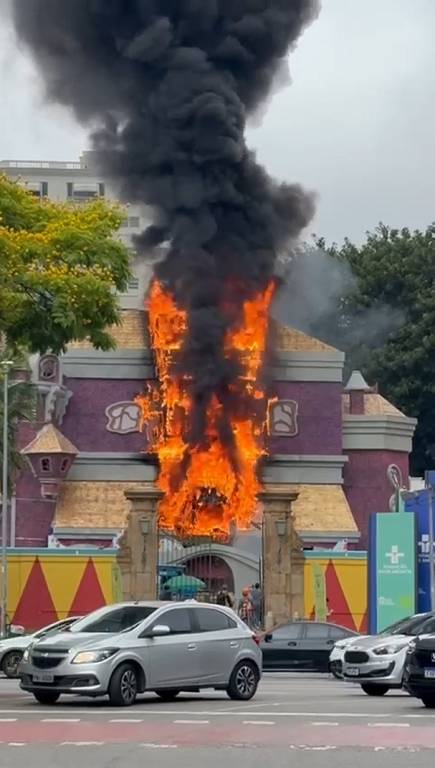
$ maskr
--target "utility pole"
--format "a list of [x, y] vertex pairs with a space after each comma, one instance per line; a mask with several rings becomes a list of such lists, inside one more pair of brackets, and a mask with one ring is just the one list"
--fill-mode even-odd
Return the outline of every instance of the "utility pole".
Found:
[[8, 419], [9, 404], [8, 402], [9, 388], [9, 373], [13, 365], [13, 361], [1, 361], [0, 366], [3, 373], [3, 435], [2, 448], [3, 452], [2, 459], [2, 524], [1, 528], [2, 532], [1, 569], [2, 580], [1, 583], [1, 616], [0, 631], [1, 637], [5, 637], [7, 632], [7, 607], [8, 591], [7, 587], [8, 575], [7, 548], [8, 524], [7, 516], [8, 512]]

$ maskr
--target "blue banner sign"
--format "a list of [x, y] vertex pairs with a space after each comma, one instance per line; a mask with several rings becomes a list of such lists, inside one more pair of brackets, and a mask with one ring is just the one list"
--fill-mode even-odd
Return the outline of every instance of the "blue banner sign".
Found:
[[[431, 610], [431, 591], [430, 558], [431, 543], [430, 536], [430, 519], [429, 515], [430, 503], [430, 493], [435, 493], [427, 488], [416, 492], [406, 499], [406, 511], [413, 513], [416, 521], [418, 552], [418, 558], [417, 579], [418, 587], [417, 608], [418, 612], [426, 612]], [[433, 498], [432, 513], [435, 527], [435, 498]]]
[[374, 514], [370, 516], [368, 562], [369, 570], [369, 631], [373, 634], [381, 631], [389, 625], [416, 612], [416, 577], [417, 565], [415, 516], [405, 512], [399, 513]]

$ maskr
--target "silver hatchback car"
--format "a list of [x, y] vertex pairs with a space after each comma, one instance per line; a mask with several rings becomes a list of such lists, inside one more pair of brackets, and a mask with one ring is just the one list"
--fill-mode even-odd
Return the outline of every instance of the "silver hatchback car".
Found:
[[220, 606], [189, 601], [184, 603], [138, 602], [123, 603], [100, 609], [74, 624], [69, 630], [32, 644], [25, 652], [20, 668], [21, 688], [32, 693], [38, 702], [46, 705], [56, 703], [62, 693], [95, 697], [108, 695], [111, 703], [117, 706], [128, 706], [134, 703], [138, 694], [151, 690], [164, 700], [173, 700], [181, 692], [196, 692], [206, 688], [226, 691], [230, 699], [249, 700], [255, 695], [262, 672], [262, 657], [257, 638], [231, 610]]

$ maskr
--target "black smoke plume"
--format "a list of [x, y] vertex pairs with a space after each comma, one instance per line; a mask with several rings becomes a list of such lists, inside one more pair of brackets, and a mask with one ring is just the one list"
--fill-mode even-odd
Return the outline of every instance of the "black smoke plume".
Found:
[[309, 222], [313, 214], [313, 200], [298, 185], [280, 184], [269, 177], [245, 143], [246, 117], [255, 112], [270, 91], [289, 50], [318, 11], [318, 0], [13, 0], [13, 19], [20, 40], [29, 48], [45, 80], [48, 98], [73, 108], [78, 119], [92, 128], [93, 145], [106, 174], [118, 182], [123, 199], [147, 204], [154, 209], [154, 226], [142, 235], [139, 243], [147, 247], [170, 242], [167, 255], [157, 268], [157, 275], [189, 314], [189, 334], [181, 356], [180, 366], [190, 379], [197, 412], [190, 440], [193, 445], [203, 441], [206, 408], [214, 393], [220, 400], [224, 414], [222, 432], [229, 423], [225, 416], [239, 406], [229, 394], [238, 369], [236, 361], [225, 358], [222, 342], [229, 327], [237, 325], [243, 301], [267, 285], [273, 275], [277, 255]]

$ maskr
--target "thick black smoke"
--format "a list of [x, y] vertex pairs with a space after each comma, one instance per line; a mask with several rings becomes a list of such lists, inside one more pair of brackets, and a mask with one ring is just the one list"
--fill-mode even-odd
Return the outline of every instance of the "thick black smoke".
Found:
[[107, 175], [117, 180], [126, 201], [146, 203], [155, 209], [155, 225], [140, 238], [143, 245], [154, 246], [166, 240], [171, 243], [167, 258], [157, 267], [157, 275], [173, 292], [177, 301], [189, 312], [189, 335], [180, 361], [184, 371], [191, 379], [197, 409], [191, 444], [202, 441], [206, 408], [214, 392], [223, 405], [222, 430], [229, 423], [225, 415], [240, 406], [230, 394], [237, 371], [237, 362], [225, 359], [223, 341], [228, 327], [237, 324], [243, 300], [267, 285], [273, 274], [277, 253], [307, 225], [313, 214], [313, 201], [299, 186], [276, 183], [256, 161], [245, 142], [246, 119], [267, 96], [291, 46], [318, 12], [318, 0], [13, 0], [13, 17], [19, 38], [29, 47], [44, 77], [50, 99], [72, 107], [79, 120], [93, 127], [93, 142]]

